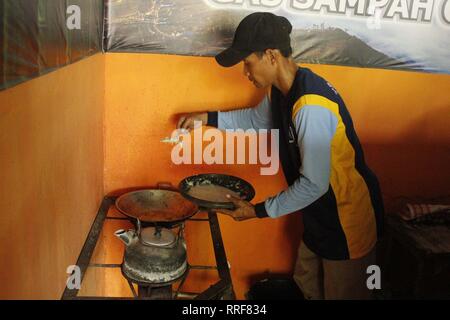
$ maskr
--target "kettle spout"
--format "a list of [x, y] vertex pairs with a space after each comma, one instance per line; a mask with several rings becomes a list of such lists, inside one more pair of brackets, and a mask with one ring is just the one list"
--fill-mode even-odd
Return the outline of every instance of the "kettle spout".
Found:
[[135, 231], [134, 230], [130, 230], [126, 231], [122, 229], [119, 229], [114, 233], [126, 246], [130, 245], [135, 235]]

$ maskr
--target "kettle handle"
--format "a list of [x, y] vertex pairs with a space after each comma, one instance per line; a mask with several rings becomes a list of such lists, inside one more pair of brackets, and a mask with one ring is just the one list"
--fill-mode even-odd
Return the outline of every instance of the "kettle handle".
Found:
[[137, 223], [137, 229], [136, 233], [139, 238], [141, 231], [141, 222], [138, 217], [136, 217]]
[[180, 238], [183, 239], [184, 239], [184, 228], [185, 226], [183, 222], [179, 227], [179, 229], [177, 235], [177, 241], [181, 240], [180, 239]]

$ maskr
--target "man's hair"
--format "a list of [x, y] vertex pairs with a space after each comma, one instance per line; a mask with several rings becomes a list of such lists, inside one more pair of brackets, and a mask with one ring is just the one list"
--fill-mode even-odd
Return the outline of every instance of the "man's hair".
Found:
[[[278, 49], [282, 55], [283, 57], [287, 58], [291, 56], [292, 54], [292, 48], [287, 48], [289, 49]], [[261, 51], [256, 51], [258, 52], [253, 52], [259, 57], [257, 58], [262, 58], [265, 52]]]

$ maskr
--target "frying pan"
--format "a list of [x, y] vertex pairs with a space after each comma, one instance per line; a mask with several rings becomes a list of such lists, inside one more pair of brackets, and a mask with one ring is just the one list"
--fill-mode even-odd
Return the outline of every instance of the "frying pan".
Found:
[[146, 223], [163, 224], [175, 224], [183, 221], [194, 215], [198, 210], [198, 206], [192, 202], [183, 197], [180, 193], [176, 191], [157, 189], [144, 189], [126, 193], [116, 199], [115, 206], [120, 212], [129, 217]]
[[190, 195], [189, 192], [190, 188], [197, 185], [208, 185], [212, 184], [227, 188], [239, 195], [241, 199], [248, 201], [252, 200], [255, 194], [255, 191], [251, 184], [240, 178], [234, 176], [222, 174], [209, 173], [207, 174], [201, 174], [188, 177], [182, 180], [179, 184], [180, 193], [187, 199], [195, 203], [201, 208], [214, 209], [225, 209], [234, 210], [236, 206], [231, 202], [214, 202], [196, 198]]

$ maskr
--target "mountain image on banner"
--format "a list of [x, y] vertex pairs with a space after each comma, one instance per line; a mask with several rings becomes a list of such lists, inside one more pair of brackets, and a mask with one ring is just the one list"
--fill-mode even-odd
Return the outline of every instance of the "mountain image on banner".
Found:
[[294, 51], [293, 55], [295, 60], [299, 62], [309, 63], [332, 64], [360, 67], [379, 67], [397, 69], [423, 69], [423, 67], [412, 60], [404, 59], [397, 59], [389, 56], [373, 48], [357, 37], [349, 34], [345, 31], [339, 28], [330, 27], [326, 28], [322, 26], [321, 28], [303, 29], [297, 29], [293, 30], [291, 36], [292, 46]]
[[[406, 24], [382, 24], [378, 31], [369, 28], [366, 20], [350, 19], [339, 19], [327, 16], [300, 16], [280, 11], [275, 14], [284, 15], [293, 23], [293, 30], [291, 35], [294, 58], [297, 62], [342, 65], [360, 67], [450, 73], [450, 66], [446, 63], [448, 52], [445, 48], [447, 41], [444, 32], [432, 25]], [[235, 9], [219, 9], [208, 6], [205, 1], [197, 0], [174, 1], [170, 0], [149, 1], [145, 0], [110, 0], [108, 6], [105, 28], [105, 51], [173, 54], [197, 56], [213, 56], [231, 45], [234, 31], [241, 20], [252, 11]]]

